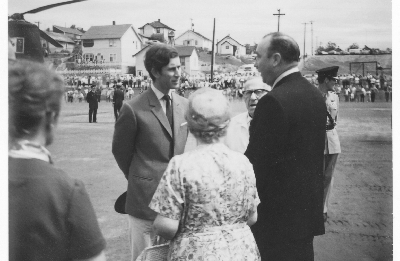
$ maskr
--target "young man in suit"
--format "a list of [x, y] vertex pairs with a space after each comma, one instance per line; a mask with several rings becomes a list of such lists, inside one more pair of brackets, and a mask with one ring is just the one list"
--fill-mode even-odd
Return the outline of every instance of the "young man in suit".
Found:
[[184, 116], [188, 103], [186, 99], [169, 90], [178, 88], [181, 71], [180, 59], [175, 48], [164, 44], [156, 44], [149, 48], [145, 56], [145, 66], [154, 84], [142, 94], [123, 104], [115, 126], [112, 147], [112, 151], [119, 167], [124, 174], [128, 181], [128, 187], [126, 197], [125, 211], [128, 215], [129, 223], [132, 261], [136, 259], [143, 249], [149, 246], [155, 237], [155, 232], [153, 228], [153, 222], [157, 214], [152, 210], [148, 206], [163, 174], [171, 158], [184, 152], [188, 131]]
[[257, 181], [257, 187], [261, 202], [258, 208], [258, 222], [251, 227], [261, 254], [262, 260], [297, 261], [314, 260], [313, 241], [314, 236], [324, 234], [323, 205], [323, 170], [326, 112], [325, 103], [320, 91], [299, 73], [298, 64], [300, 53], [298, 45], [293, 38], [279, 32], [266, 35], [259, 44], [256, 51], [257, 57], [255, 65], [261, 73], [264, 82], [272, 87], [272, 91], [261, 98], [257, 105], [250, 128], [250, 141], [245, 154], [253, 165]]
[[91, 88], [90, 92], [87, 94], [86, 99], [89, 104], [89, 123], [92, 123], [92, 119], [94, 123], [97, 123], [97, 118], [98, 100], [95, 91], [96, 91], [96, 87], [93, 85]]

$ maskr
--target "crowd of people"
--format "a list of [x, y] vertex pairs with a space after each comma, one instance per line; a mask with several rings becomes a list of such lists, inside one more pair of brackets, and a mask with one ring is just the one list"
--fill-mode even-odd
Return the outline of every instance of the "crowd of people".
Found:
[[[143, 251], [152, 247], [155, 242], [168, 246], [167, 260], [247, 260], [314, 261], [314, 237], [325, 234], [324, 222], [328, 219], [329, 195], [333, 185], [335, 164], [341, 150], [336, 128], [340, 101], [334, 87], [340, 79], [337, 66], [316, 70], [318, 89], [301, 74], [298, 68], [300, 53], [299, 45], [290, 36], [277, 32], [264, 36], [258, 46], [255, 66], [260, 75], [216, 74], [212, 83], [209, 78], [202, 80], [181, 77], [180, 59], [175, 48], [164, 44], [153, 44], [145, 54], [145, 65], [149, 78], [140, 95], [131, 100], [130, 88], [136, 85], [116, 81], [106, 98], [114, 105], [115, 123], [112, 144], [112, 153], [120, 170], [127, 180], [127, 191], [118, 197], [114, 208], [127, 217], [131, 261], [141, 260]], [[64, 88], [61, 78], [41, 65], [25, 61], [9, 60], [9, 138], [10, 260], [105, 260], [105, 243], [88, 195], [82, 182], [55, 168], [50, 153], [46, 148], [54, 139], [54, 129], [58, 120]], [[228, 90], [241, 92], [247, 111], [231, 118]], [[97, 86], [93, 85], [84, 97], [89, 104], [89, 122], [97, 122], [96, 117], [99, 99]], [[197, 90], [187, 99], [175, 91], [181, 88]]]

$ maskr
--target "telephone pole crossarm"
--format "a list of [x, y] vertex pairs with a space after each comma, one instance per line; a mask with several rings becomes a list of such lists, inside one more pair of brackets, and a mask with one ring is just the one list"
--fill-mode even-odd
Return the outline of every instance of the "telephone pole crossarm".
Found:
[[278, 14], [273, 14], [274, 16], [277, 15], [278, 17], [278, 31], [279, 33], [280, 21], [280, 16], [284, 15], [286, 14], [281, 14], [280, 11], [280, 9], [278, 9]]

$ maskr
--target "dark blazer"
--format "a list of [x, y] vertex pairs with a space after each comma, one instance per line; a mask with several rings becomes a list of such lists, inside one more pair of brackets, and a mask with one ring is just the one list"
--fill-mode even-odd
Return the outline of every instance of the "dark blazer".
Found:
[[121, 169], [128, 181], [128, 185], [125, 212], [137, 218], [149, 220], [154, 220], [157, 213], [150, 209], [148, 206], [163, 174], [169, 162], [173, 155], [183, 154], [188, 132], [187, 126], [184, 115], [188, 105], [188, 100], [174, 93], [172, 94], [173, 122], [173, 131], [163, 110], [160, 103], [152, 89], [151, 88], [142, 94], [123, 104], [117, 121], [115, 125], [112, 147], [112, 151], [119, 167]]
[[116, 89], [114, 93], [113, 99], [113, 103], [118, 107], [122, 106], [122, 105], [124, 98], [124, 92], [120, 89]]
[[98, 102], [97, 97], [95, 93], [91, 91], [89, 91], [86, 97], [86, 99], [89, 104], [89, 108], [92, 109], [97, 109], [98, 107]]
[[258, 245], [261, 249], [264, 242], [273, 243], [299, 239], [311, 236], [324, 234], [323, 207], [323, 165], [325, 136], [326, 106], [321, 92], [297, 72], [289, 75], [280, 80], [271, 92], [261, 98], [257, 105], [250, 129], [250, 141], [245, 154], [253, 165], [256, 177], [258, 191], [261, 202], [258, 208], [258, 221], [251, 228]]

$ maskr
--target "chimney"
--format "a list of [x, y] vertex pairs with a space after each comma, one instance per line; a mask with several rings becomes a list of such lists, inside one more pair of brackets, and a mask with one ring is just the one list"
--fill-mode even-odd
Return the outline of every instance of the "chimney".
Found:
[[115, 21], [113, 21], [112, 25], [115, 25]]
[[160, 22], [160, 19], [158, 19], [158, 22]]

